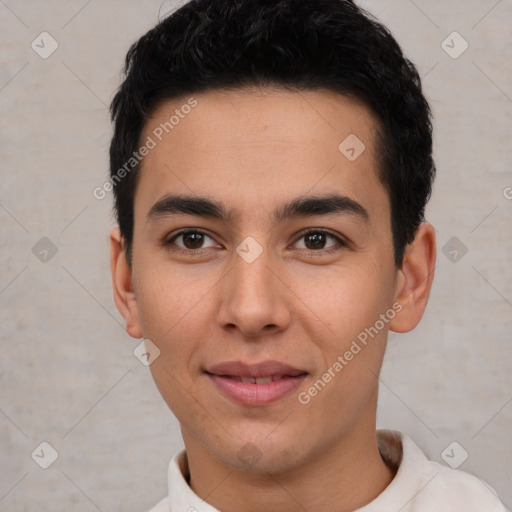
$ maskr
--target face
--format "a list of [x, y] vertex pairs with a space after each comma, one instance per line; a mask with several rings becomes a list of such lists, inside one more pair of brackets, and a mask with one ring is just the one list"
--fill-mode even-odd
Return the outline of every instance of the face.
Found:
[[162, 103], [146, 124], [141, 140], [152, 137], [157, 143], [143, 159], [134, 201], [133, 265], [129, 278], [134, 293], [126, 312], [129, 334], [151, 340], [161, 352], [150, 367], [158, 389], [181, 424], [185, 442], [202, 447], [219, 460], [237, 468], [247, 467], [247, 454], [261, 471], [277, 471], [303, 463], [345, 438], [374, 430], [378, 378], [388, 331], [401, 307], [396, 302], [401, 279], [394, 263], [389, 198], [378, 176], [379, 161], [375, 152], [376, 120], [363, 104], [328, 91], [292, 92], [247, 89], [235, 92], [217, 91], [193, 95], [197, 105], [186, 115], [160, 141], [154, 135], [189, 98]]

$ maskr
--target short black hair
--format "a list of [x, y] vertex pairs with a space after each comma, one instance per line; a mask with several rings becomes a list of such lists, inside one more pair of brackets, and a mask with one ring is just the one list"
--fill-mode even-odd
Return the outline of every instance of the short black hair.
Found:
[[391, 206], [391, 223], [396, 267], [401, 267], [407, 244], [411, 243], [424, 216], [425, 205], [430, 197], [435, 170], [432, 154], [432, 113], [423, 94], [418, 70], [403, 54], [399, 45], [389, 31], [369, 13], [347, 0], [191, 0], [156, 25], [131, 46], [126, 57], [123, 81], [110, 105], [114, 131], [110, 149], [110, 178], [114, 192], [114, 209], [124, 242], [128, 261], [131, 266], [134, 219], [134, 199], [139, 164], [120, 176], [119, 172], [138, 150], [144, 125], [152, 111], [164, 101], [210, 90], [234, 90], [252, 86], [275, 87], [296, 91], [327, 89], [362, 101], [379, 120], [377, 141], [378, 175], [389, 195]]

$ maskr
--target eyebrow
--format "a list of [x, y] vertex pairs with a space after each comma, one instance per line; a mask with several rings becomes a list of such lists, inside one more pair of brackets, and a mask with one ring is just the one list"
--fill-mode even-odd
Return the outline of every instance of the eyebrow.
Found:
[[[280, 223], [290, 218], [315, 216], [320, 215], [339, 214], [352, 215], [367, 223], [370, 219], [368, 212], [360, 203], [347, 196], [336, 194], [330, 194], [319, 196], [301, 196], [286, 202], [274, 211], [273, 215], [275, 223]], [[206, 197], [179, 195], [166, 195], [152, 206], [147, 215], [147, 222], [168, 216], [183, 214], [200, 216], [229, 222], [233, 219], [234, 210], [226, 208], [222, 203]]]

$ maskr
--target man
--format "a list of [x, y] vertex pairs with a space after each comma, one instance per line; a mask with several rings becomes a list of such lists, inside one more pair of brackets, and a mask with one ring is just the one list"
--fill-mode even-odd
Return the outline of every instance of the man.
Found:
[[408, 332], [419, 323], [428, 299], [435, 265], [435, 234], [423, 217], [434, 175], [431, 117], [415, 67], [404, 56], [390, 32], [349, 0], [196, 0], [186, 4], [143, 36], [128, 52], [125, 79], [111, 105], [115, 129], [111, 147], [111, 178], [119, 227], [111, 233], [111, 261], [115, 301], [131, 336], [145, 339], [148, 363], [159, 391], [179, 421], [186, 449], [173, 458], [169, 467], [169, 494], [152, 511], [290, 512], [295, 511], [505, 511], [492, 490], [474, 476], [430, 462], [406, 434], [376, 430], [378, 379], [389, 331]]

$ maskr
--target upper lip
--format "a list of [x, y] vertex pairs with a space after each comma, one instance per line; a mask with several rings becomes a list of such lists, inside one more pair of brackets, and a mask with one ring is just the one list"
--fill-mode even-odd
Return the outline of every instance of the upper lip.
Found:
[[253, 364], [247, 364], [240, 361], [230, 361], [217, 364], [208, 368], [206, 372], [210, 374], [243, 377], [250, 377], [259, 378], [277, 375], [282, 376], [299, 376], [308, 372], [296, 368], [287, 364], [270, 360]]

